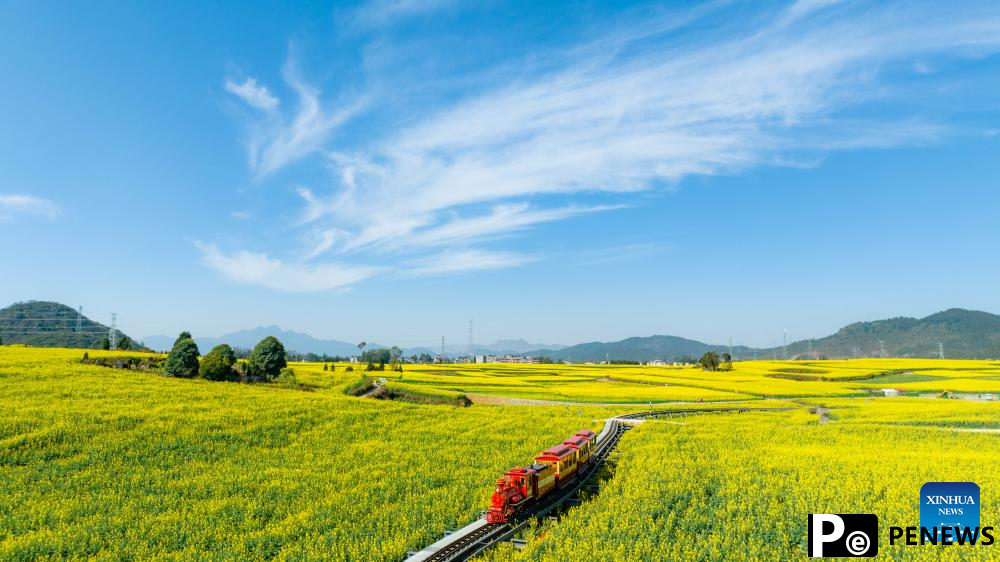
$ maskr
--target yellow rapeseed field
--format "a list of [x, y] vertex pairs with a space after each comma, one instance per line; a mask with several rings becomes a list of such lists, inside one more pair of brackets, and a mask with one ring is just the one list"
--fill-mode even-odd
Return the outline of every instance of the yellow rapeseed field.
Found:
[[[97, 559], [161, 560], [252, 559], [395, 560], [477, 517], [487, 504], [496, 475], [583, 427], [600, 427], [605, 411], [578, 407], [461, 408], [366, 400], [342, 396], [335, 388], [306, 391], [269, 386], [187, 380], [79, 364], [82, 351], [0, 347], [0, 556], [0, 560]], [[90, 351], [91, 357], [114, 354]]]
[[[536, 535], [525, 551], [495, 550], [487, 558], [543, 560], [589, 559], [606, 560], [785, 560], [803, 555], [807, 513], [875, 512], [888, 525], [917, 525], [917, 492], [924, 481], [972, 480], [984, 489], [983, 521], [997, 522], [1000, 448], [1000, 403], [923, 398], [872, 398], [868, 389], [890, 387], [931, 395], [973, 387], [977, 393], [992, 390], [999, 365], [986, 362], [888, 360], [789, 362], [737, 362], [732, 371], [708, 373], [697, 368], [606, 365], [404, 365], [404, 370], [366, 373], [403, 397], [492, 397], [495, 404], [549, 400], [568, 402], [555, 406], [423, 404], [344, 396], [364, 374], [359, 366], [292, 363], [297, 384], [241, 384], [164, 377], [157, 374], [81, 364], [82, 351], [0, 346], [0, 560], [96, 559], [101, 560], [396, 560], [476, 518], [487, 503], [497, 476], [582, 427], [599, 428], [608, 416], [642, 409], [650, 402], [671, 403], [672, 408], [698, 408], [714, 401], [749, 406], [786, 406], [793, 411], [701, 416], [646, 422], [626, 435], [600, 493]], [[929, 548], [889, 547], [885, 536], [883, 550], [896, 559], [931, 559], [939, 552]], [[829, 409], [823, 421], [808, 409], [820, 405]], [[91, 357], [115, 357], [117, 353], [90, 351]]]
[[[504, 545], [488, 554], [490, 561], [583, 559], [613, 562], [625, 560], [795, 560], [807, 558], [807, 515], [811, 513], [875, 513], [880, 521], [879, 558], [914, 560], [1000, 560], [1000, 548], [890, 545], [889, 526], [919, 526], [920, 486], [930, 481], [973, 481], [982, 488], [982, 525], [996, 525], [1000, 520], [1000, 441], [997, 434], [957, 432], [955, 425], [986, 426], [1000, 432], [1000, 408], [991, 404], [904, 398], [897, 401], [881, 400], [835, 402], [832, 421], [823, 424], [806, 411], [696, 416], [677, 421], [649, 421], [625, 435], [613, 470], [597, 495], [571, 511], [558, 523], [545, 525], [521, 552]], [[896, 424], [902, 419], [926, 424], [921, 426]]]

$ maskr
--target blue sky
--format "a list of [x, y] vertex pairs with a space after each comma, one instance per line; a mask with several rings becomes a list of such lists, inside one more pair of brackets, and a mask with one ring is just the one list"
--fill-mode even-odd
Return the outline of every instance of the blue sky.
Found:
[[0, 8], [0, 251], [2, 300], [57, 299], [105, 322], [116, 311], [124, 330], [137, 337], [187, 329], [207, 336], [268, 323], [329, 338], [411, 346], [464, 341], [470, 317], [480, 343], [507, 337], [566, 344], [657, 333], [770, 346], [787, 327], [793, 339], [823, 336], [851, 321], [901, 315], [918, 316], [955, 306], [1000, 312], [997, 209], [1000, 204], [1000, 7], [994, 2], [863, 2], [559, 3], [427, 0], [374, 0], [360, 3], [83, 3], [6, 2]]

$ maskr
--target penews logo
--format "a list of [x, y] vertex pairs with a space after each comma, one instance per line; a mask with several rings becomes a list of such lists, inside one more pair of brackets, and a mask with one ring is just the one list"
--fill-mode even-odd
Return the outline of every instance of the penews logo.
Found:
[[878, 517], [873, 514], [810, 514], [808, 520], [808, 550], [811, 557], [872, 557], [878, 554]]
[[981, 521], [980, 512], [980, 489], [977, 484], [970, 482], [929, 482], [922, 485], [920, 493], [921, 498], [920, 525], [923, 529], [932, 530], [938, 541], [952, 541], [965, 530], [979, 529]]

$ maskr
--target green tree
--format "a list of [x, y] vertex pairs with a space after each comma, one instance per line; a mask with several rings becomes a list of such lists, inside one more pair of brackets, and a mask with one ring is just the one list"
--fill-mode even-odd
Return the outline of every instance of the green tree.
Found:
[[173, 347], [168, 357], [163, 371], [170, 376], [181, 377], [196, 377], [199, 372], [199, 364], [198, 360], [199, 352], [197, 345], [192, 338], [182, 338], [177, 341]]
[[193, 341], [193, 338], [190, 332], [186, 331], [182, 331], [175, 340], [174, 345], [176, 346], [181, 340], [188, 339], [192, 339]]
[[132, 342], [128, 336], [122, 335], [121, 341], [118, 344], [118, 348], [122, 350], [130, 350], [132, 346]]
[[282, 369], [287, 366], [286, 353], [283, 345], [275, 336], [268, 336], [259, 342], [254, 348], [248, 361], [248, 366], [251, 375], [262, 377], [268, 380], [271, 380], [278, 376]]
[[703, 355], [699, 361], [699, 363], [705, 371], [717, 371], [721, 360], [716, 352], [712, 351], [708, 351]]
[[725, 352], [721, 354], [721, 365], [718, 369], [725, 371], [733, 371], [733, 362], [732, 357], [729, 353]]
[[110, 341], [109, 339], [106, 335], [102, 340], [101, 345], [101, 349], [106, 350], [110, 350]]
[[233, 367], [236, 361], [235, 355], [231, 347], [226, 344], [221, 344], [214, 347], [202, 360], [200, 368], [200, 372], [205, 379], [218, 381], [231, 380], [235, 379], [235, 373]]

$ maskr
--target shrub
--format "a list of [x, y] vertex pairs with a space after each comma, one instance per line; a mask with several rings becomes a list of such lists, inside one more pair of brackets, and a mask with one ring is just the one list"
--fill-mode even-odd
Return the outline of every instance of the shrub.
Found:
[[293, 369], [289, 368], [283, 368], [278, 375], [275, 380], [277, 383], [290, 386], [295, 386], [297, 382]]
[[232, 380], [236, 377], [233, 368], [236, 361], [235, 355], [231, 347], [226, 344], [221, 344], [214, 347], [203, 359], [200, 368], [201, 373], [204, 378], [217, 381]]
[[198, 348], [193, 339], [189, 338], [178, 339], [168, 357], [164, 370], [167, 375], [179, 377], [194, 377], [198, 375], [199, 369], [199, 364], [198, 360], [199, 352]]
[[280, 341], [273, 336], [268, 336], [259, 342], [254, 348], [248, 361], [248, 367], [251, 375], [263, 378], [267, 380], [273, 380], [287, 365], [285, 349]]

